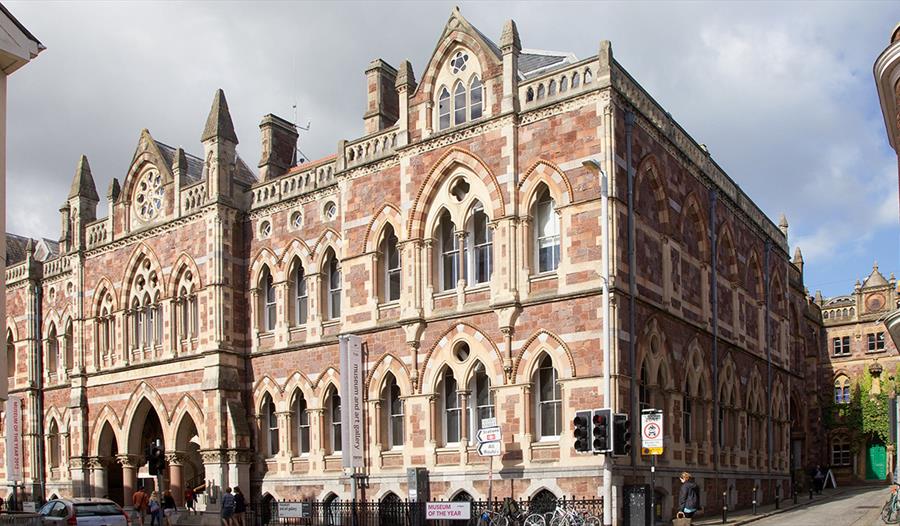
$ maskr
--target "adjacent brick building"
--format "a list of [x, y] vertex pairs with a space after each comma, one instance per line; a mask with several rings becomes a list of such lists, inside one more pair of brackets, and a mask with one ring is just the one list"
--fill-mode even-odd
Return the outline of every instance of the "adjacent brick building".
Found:
[[821, 385], [833, 384], [833, 397], [829, 402], [831, 406], [828, 451], [825, 462], [832, 466], [837, 477], [847, 482], [865, 480], [885, 480], [894, 463], [893, 447], [886, 444], [885, 440], [860, 426], [857, 419], [859, 397], [869, 398], [882, 393], [889, 395], [896, 382], [900, 380], [900, 360], [895, 343], [890, 337], [885, 325], [886, 317], [900, 306], [900, 295], [893, 272], [887, 279], [875, 264], [867, 277], [861, 283], [858, 279], [851, 294], [826, 298], [817, 295], [817, 302], [821, 307], [828, 343], [820, 367]]
[[[523, 49], [514, 23], [507, 22], [497, 45], [454, 10], [428, 63], [416, 75], [408, 61], [396, 68], [378, 59], [365, 71], [368, 94], [363, 137], [339, 142], [335, 155], [297, 165], [295, 126], [270, 114], [260, 124], [263, 153], [256, 172], [235, 153], [238, 143], [223, 92], [216, 93], [197, 156], [158, 141], [143, 130], [129, 171], [106, 192], [107, 217], [97, 218], [98, 195], [83, 157], [64, 208], [59, 254], [40, 262], [30, 247], [8, 270], [9, 348], [17, 365], [12, 391], [25, 399], [27, 475], [37, 491], [44, 476], [48, 493], [107, 494], [128, 501], [148, 440], [162, 438], [170, 459], [168, 478], [176, 490], [205, 479], [280, 499], [349, 497], [349, 479], [341, 472], [338, 334], [355, 333], [363, 339], [366, 365], [366, 498], [407, 498], [406, 467], [427, 467], [432, 498], [485, 498], [489, 466], [472, 441], [483, 417], [497, 417], [504, 435], [494, 496], [598, 496], [602, 457], [575, 455], [570, 424], [576, 410], [610, 405], [635, 415], [645, 406], [665, 410], [666, 449], [657, 472], [662, 516], [670, 516], [682, 469], [696, 473], [707, 507], [719, 506], [724, 490], [731, 505], [747, 503], [756, 484], [766, 499], [787, 494], [791, 466], [807, 465], [816, 453], [817, 370], [822, 342], [820, 310], [804, 293], [802, 258], [788, 255], [787, 224], [775, 225], [616, 60], [606, 40], [591, 57]], [[648, 481], [649, 463], [636, 453], [616, 460], [615, 485]], [[583, 163], [594, 159], [610, 177], [610, 239], [601, 239], [600, 178]], [[602, 331], [612, 330], [614, 399], [601, 399]], [[608, 323], [601, 312], [601, 244], [609, 243], [612, 305]], [[43, 474], [33, 468], [41, 457], [49, 459]]]

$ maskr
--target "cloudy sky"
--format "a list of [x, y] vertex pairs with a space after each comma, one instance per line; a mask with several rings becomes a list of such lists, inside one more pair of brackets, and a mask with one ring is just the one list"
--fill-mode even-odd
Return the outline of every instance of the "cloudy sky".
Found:
[[[849, 292], [855, 279], [867, 275], [875, 258], [884, 272], [899, 271], [897, 161], [888, 144], [871, 69], [900, 16], [897, 2], [761, 3], [459, 3], [462, 14], [497, 41], [505, 19], [516, 19], [524, 48], [572, 51], [580, 58], [595, 54], [601, 39], [610, 39], [617, 58], [698, 141], [707, 144], [716, 160], [772, 219], [784, 211], [790, 223], [790, 244], [804, 250], [808, 288], [830, 295]], [[258, 122], [269, 112], [292, 118], [297, 103], [300, 123], [311, 122], [311, 129], [301, 135], [300, 148], [310, 159], [333, 153], [338, 140], [360, 136], [365, 98], [364, 68], [375, 57], [395, 65], [409, 58], [419, 77], [454, 4], [441, 2], [362, 3], [201, 3], [54, 3], [6, 1], [7, 6], [48, 48], [32, 63], [12, 76], [9, 86], [7, 229], [27, 236], [59, 237], [59, 214], [80, 153], [88, 155], [103, 203], [112, 177], [124, 178], [141, 129], [147, 127], [157, 140], [201, 153], [199, 139], [215, 88], [225, 88], [244, 159], [255, 166], [259, 151]]]

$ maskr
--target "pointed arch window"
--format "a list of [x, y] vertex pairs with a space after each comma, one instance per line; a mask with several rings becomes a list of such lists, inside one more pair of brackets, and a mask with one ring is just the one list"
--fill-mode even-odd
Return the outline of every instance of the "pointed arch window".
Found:
[[292, 277], [294, 297], [294, 324], [297, 326], [305, 325], [308, 317], [308, 298], [306, 278], [302, 264], [296, 260]]
[[292, 415], [294, 426], [294, 435], [293, 446], [294, 454], [298, 456], [309, 453], [310, 449], [310, 428], [309, 415], [307, 409], [307, 403], [301, 391], [297, 390], [292, 403]]
[[385, 389], [387, 409], [387, 431], [388, 445], [392, 448], [404, 446], [404, 408], [400, 389], [395, 378], [392, 374], [386, 382]]
[[535, 239], [534, 252], [537, 260], [536, 265], [539, 273], [555, 271], [558, 267], [560, 258], [560, 231], [559, 218], [556, 212], [555, 203], [550, 195], [549, 190], [545, 185], [539, 191], [534, 207]]
[[639, 408], [642, 412], [645, 409], [649, 409], [651, 405], [650, 398], [650, 390], [648, 384], [648, 378], [649, 374], [646, 363], [641, 365], [640, 376], [638, 383], [638, 390]]
[[557, 372], [549, 356], [545, 354], [540, 360], [535, 375], [534, 382], [536, 386], [537, 398], [535, 419], [536, 423], [537, 435], [542, 439], [557, 439], [561, 431], [561, 410], [562, 396]]
[[446, 86], [442, 86], [439, 93], [438, 105], [439, 121], [439, 129], [442, 130], [449, 128], [451, 121], [451, 108], [450, 93]]
[[483, 108], [484, 90], [483, 85], [479, 78], [476, 75], [471, 82], [470, 93], [470, 120], [475, 120], [481, 118], [483, 113]]
[[461, 407], [457, 382], [451, 369], [447, 368], [444, 373], [442, 380], [443, 419], [444, 445], [458, 443], [460, 439], [461, 419]]
[[469, 437], [472, 439], [477, 436], [477, 432], [482, 428], [482, 420], [495, 417], [494, 394], [491, 388], [490, 378], [487, 375], [483, 364], [479, 362], [475, 367], [472, 377], [469, 384], [469, 390], [471, 394], [469, 408], [470, 420], [470, 430]]
[[276, 294], [274, 286], [273, 278], [268, 268], [265, 268], [261, 277], [261, 329], [266, 332], [274, 331], [277, 318], [277, 313]]
[[339, 319], [341, 315], [341, 303], [342, 281], [341, 270], [340, 265], [334, 252], [330, 248], [325, 259], [325, 267], [328, 286], [327, 291], [326, 306], [327, 310], [326, 315], [326, 319], [331, 320]]
[[572, 77], [572, 88], [578, 88], [580, 84], [580, 77], [578, 72], [575, 72]]
[[51, 377], [56, 374], [58, 367], [59, 350], [58, 347], [58, 339], [55, 325], [51, 325], [48, 333], [47, 352], [47, 369]]
[[326, 425], [330, 428], [330, 448], [333, 453], [339, 453], [342, 449], [342, 434], [341, 421], [342, 417], [341, 408], [341, 397], [333, 387], [329, 388], [327, 419]]
[[837, 404], [848, 404], [851, 402], [850, 381], [847, 376], [841, 375], [836, 378], [834, 384], [834, 402]]
[[464, 124], [466, 121], [467, 110], [466, 105], [466, 86], [461, 82], [459, 82], [454, 89], [454, 125]]
[[263, 401], [262, 408], [262, 413], [265, 435], [266, 453], [268, 457], [272, 457], [278, 454], [279, 450], [279, 431], [278, 422], [275, 405], [270, 395], [266, 394]]
[[[8, 331], [7, 335], [6, 346], [7, 367], [8, 377], [11, 379], [15, 377], [17, 365], [16, 362], [16, 351], [14, 342], [12, 332]], [[13, 382], [10, 382], [10, 387], [14, 387]]]
[[490, 280], [492, 272], [492, 230], [489, 223], [489, 219], [481, 203], [476, 202], [467, 228], [469, 243], [472, 247], [467, 276], [471, 276], [474, 284], [486, 283]]
[[445, 291], [456, 289], [459, 278], [459, 247], [456, 241], [455, 226], [451, 219], [448, 211], [444, 210], [441, 216], [438, 229], [438, 244], [440, 248], [439, 279], [441, 285], [440, 289]]
[[396, 301], [400, 299], [401, 281], [401, 261], [400, 252], [398, 246], [398, 239], [391, 225], [387, 225], [384, 232], [380, 250], [380, 259], [382, 290], [382, 300], [385, 302]]
[[55, 419], [53, 419], [50, 424], [47, 437], [49, 453], [49, 467], [52, 469], [58, 469], [60, 464], [61, 456], [61, 444], [59, 428]]
[[683, 399], [682, 408], [682, 437], [684, 444], [690, 444], [693, 439], [693, 426], [694, 400], [688, 393], [687, 384], [684, 391], [685, 395]]
[[63, 341], [63, 350], [65, 358], [65, 369], [70, 372], [74, 366], [74, 352], [73, 329], [73, 324], [71, 320], [69, 320], [66, 325]]

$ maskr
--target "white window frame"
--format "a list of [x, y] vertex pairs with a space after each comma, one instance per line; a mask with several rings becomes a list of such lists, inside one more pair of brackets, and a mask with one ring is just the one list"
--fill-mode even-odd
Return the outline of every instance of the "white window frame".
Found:
[[458, 126], [466, 123], [468, 114], [468, 91], [465, 85], [462, 81], [458, 81], [455, 86], [452, 94], [453, 108], [453, 125]]
[[[491, 381], [483, 365], [479, 362], [476, 366], [469, 384], [470, 397], [468, 409], [469, 413], [469, 441], [473, 443], [478, 432], [482, 427], [481, 423], [483, 418], [494, 418], [496, 414], [494, 391], [491, 387]], [[486, 391], [486, 404], [479, 403]], [[484, 384], [480, 386], [478, 382], [480, 376], [484, 379]]]
[[280, 452], [279, 443], [279, 428], [275, 405], [273, 399], [267, 395], [263, 402], [263, 408], [265, 424], [266, 442], [266, 455], [268, 459], [274, 457]]
[[342, 427], [341, 419], [342, 415], [341, 400], [339, 393], [335, 390], [332, 390], [329, 400], [329, 416], [331, 431], [330, 437], [332, 454], [338, 454], [342, 453]]
[[[298, 456], [308, 455], [310, 451], [310, 426], [308, 408], [305, 398], [302, 393], [298, 391], [294, 399], [292, 406], [292, 411], [294, 412], [295, 424], [295, 445]], [[300, 406], [302, 401], [302, 410]]]
[[[470, 217], [467, 223], [467, 253], [465, 258], [467, 263], [466, 279], [473, 285], [485, 284], [490, 282], [493, 270], [493, 233], [490, 223], [490, 218], [486, 213], [482, 204], [478, 202], [472, 209]], [[478, 265], [479, 259], [483, 254], [485, 258], [486, 276], [478, 273]], [[482, 218], [484, 222], [481, 226], [484, 231], [480, 232], [478, 223]], [[478, 242], [479, 234], [483, 235], [481, 242]]]
[[[534, 263], [537, 273], [552, 273], [558, 270], [561, 258], [561, 219], [556, 211], [556, 203], [549, 191], [546, 187], [541, 191], [534, 205]], [[550, 250], [550, 265], [546, 268], [542, 268], [541, 251], [543, 246]], [[549, 231], [543, 227], [549, 227]]]
[[[385, 231], [382, 248], [382, 271], [384, 302], [391, 302], [399, 300], [402, 286], [401, 263], [401, 256], [398, 244], [398, 239], [392, 227], [388, 227]], [[392, 290], [393, 276], [396, 276], [397, 283], [397, 287], [396, 291]], [[394, 265], [391, 264], [391, 260], [392, 250], [396, 256]]]
[[277, 322], [277, 297], [274, 285], [273, 275], [268, 270], [263, 279], [263, 332], [270, 332], [274, 330]]
[[298, 263], [293, 273], [294, 283], [294, 322], [296, 326], [302, 326], [306, 324], [308, 320], [308, 291], [305, 273], [302, 265]]
[[342, 281], [341, 268], [335, 253], [331, 252], [329, 257], [326, 262], [328, 284], [327, 305], [327, 320], [338, 320], [341, 316], [341, 301]]
[[444, 130], [449, 129], [452, 125], [452, 119], [453, 115], [450, 90], [445, 86], [441, 86], [439, 91], [437, 108], [438, 114], [438, 130]]
[[[438, 270], [440, 291], [448, 291], [456, 289], [460, 277], [459, 252], [459, 247], [455, 230], [455, 226], [448, 212], [443, 212], [438, 225], [438, 247], [439, 251]], [[449, 263], [450, 276], [447, 275], [448, 270], [447, 266]], [[449, 236], [449, 249], [445, 248], [447, 244]]]
[[[562, 429], [562, 400], [561, 389], [559, 382], [558, 372], [549, 356], [543, 356], [535, 373], [536, 393], [535, 399], [536, 403], [536, 411], [535, 418], [537, 435], [541, 441], [554, 441], [558, 440]], [[553, 384], [553, 398], [545, 400], [542, 397], [544, 381], [542, 377], [542, 371], [550, 371], [550, 377], [549, 381]], [[547, 429], [547, 425], [544, 421], [543, 415], [545, 406], [553, 407], [555, 416], [552, 424], [554, 433], [549, 433]]]
[[[404, 446], [405, 440], [404, 404], [401, 395], [400, 388], [393, 376], [386, 387], [387, 397], [387, 405], [386, 409], [388, 418], [387, 417], [388, 444], [391, 449], [400, 448]], [[398, 437], [395, 428], [395, 424], [399, 425], [399, 435]]]
[[[448, 368], [443, 374], [442, 385], [442, 403], [443, 407], [442, 416], [442, 435], [444, 447], [448, 447], [460, 443], [462, 431], [462, 410], [458, 387], [458, 383], [453, 374], [453, 371]], [[453, 418], [451, 413], [455, 414], [456, 424], [456, 437], [451, 437], [449, 433], [449, 425]], [[452, 407], [447, 404], [450, 402], [454, 404]], [[448, 384], [452, 380], [452, 386]]]
[[[485, 89], [484, 84], [476, 74], [471, 81], [469, 89], [469, 120], [474, 121], [480, 119], [484, 115], [485, 97]], [[480, 100], [475, 101], [475, 96], [476, 92], [480, 92]]]

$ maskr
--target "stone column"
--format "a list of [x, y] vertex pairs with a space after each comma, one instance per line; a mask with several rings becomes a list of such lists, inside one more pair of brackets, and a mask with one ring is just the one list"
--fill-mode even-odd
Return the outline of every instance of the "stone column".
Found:
[[250, 501], [250, 468], [252, 456], [248, 450], [231, 449], [227, 451], [228, 469], [228, 475], [229, 485], [233, 488], [240, 487], [246, 501]]
[[137, 473], [140, 467], [141, 459], [135, 455], [118, 455], [115, 460], [122, 466], [123, 476], [123, 504], [126, 509], [132, 509], [132, 497], [137, 485]]
[[174, 357], [178, 357], [182, 335], [187, 335], [187, 328], [180, 325], [179, 313], [182, 308], [186, 308], [186, 302], [181, 298], [174, 298], [167, 301], [168, 305], [169, 321], [168, 331], [164, 330], [164, 338], [168, 334], [168, 345], [170, 354]]
[[97, 497], [103, 497], [107, 492], [107, 477], [106, 468], [102, 457], [89, 457], [87, 463], [91, 473], [92, 496]]
[[184, 493], [183, 466], [186, 458], [183, 452], [175, 452], [173, 453], [167, 453], [165, 457], [169, 467], [169, 487], [177, 504], [179, 507], [184, 505], [183, 497]]
[[469, 414], [469, 396], [470, 392], [467, 390], [459, 390], [458, 394], [460, 409], [460, 447], [463, 452], [465, 452], [468, 446], [470, 421]]

